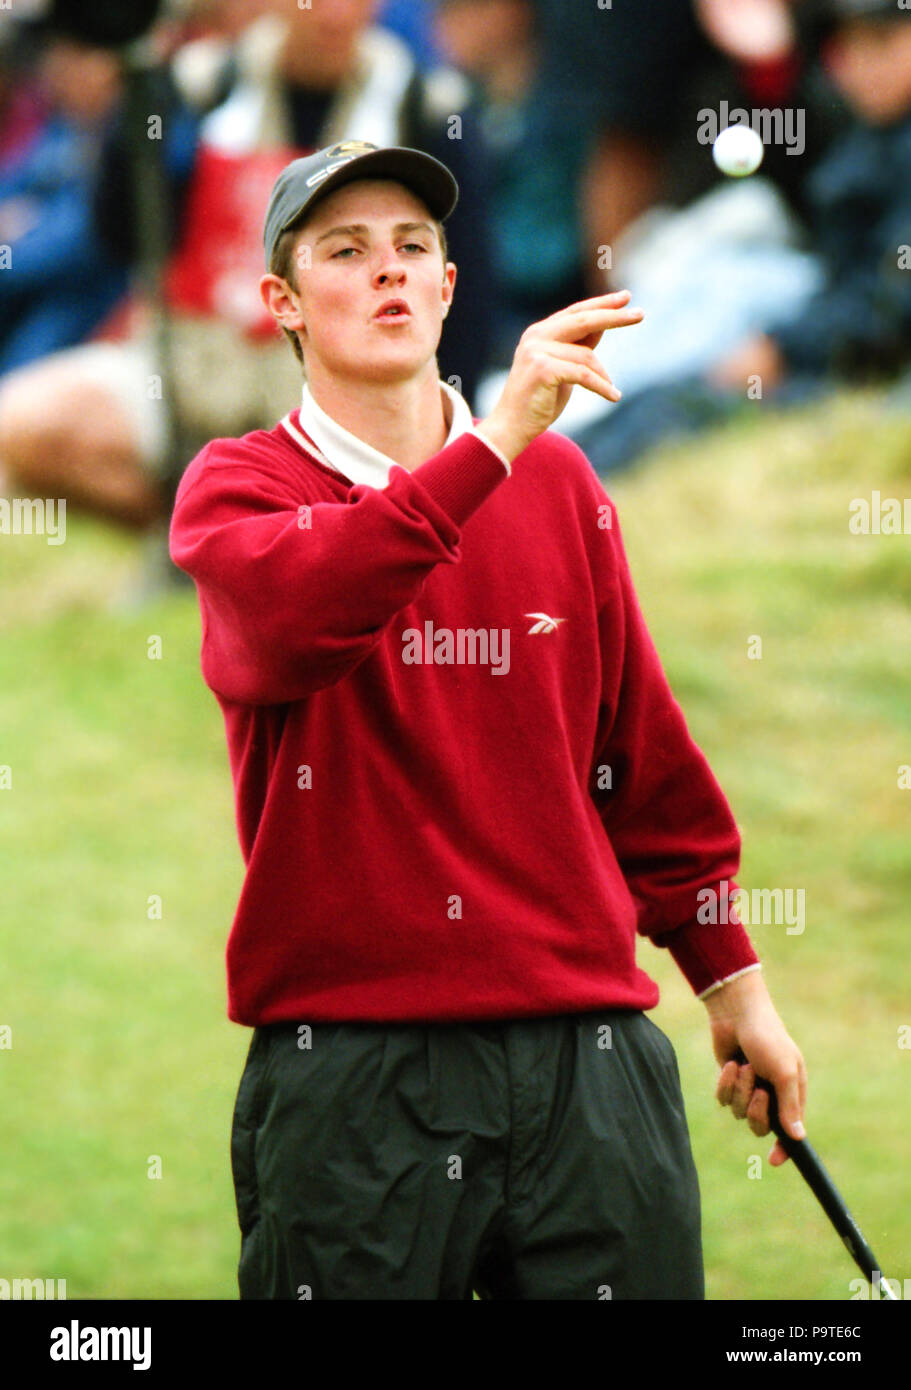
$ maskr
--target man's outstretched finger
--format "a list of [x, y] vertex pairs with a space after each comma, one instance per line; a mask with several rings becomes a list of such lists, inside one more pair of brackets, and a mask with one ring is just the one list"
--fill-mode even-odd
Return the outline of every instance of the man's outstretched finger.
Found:
[[541, 349], [548, 357], [575, 362], [589, 368], [603, 379], [606, 384], [614, 390], [617, 390], [606, 368], [590, 347], [578, 344], [553, 341], [541, 343]]
[[802, 1112], [800, 1079], [798, 1075], [793, 1075], [776, 1087], [776, 1095], [779, 1117], [786, 1132], [794, 1139], [803, 1139], [806, 1133], [802, 1120]]
[[[623, 308], [614, 308], [602, 307], [557, 317], [548, 324], [548, 335], [555, 340], [571, 342], [590, 339], [597, 335], [597, 340], [606, 331], [624, 326], [631, 326], [640, 322], [644, 316], [644, 311], [639, 307]], [[595, 342], [588, 342], [588, 346], [595, 346]]]
[[550, 361], [561, 364], [558, 368], [560, 382], [564, 385], [578, 385], [592, 391], [612, 403], [618, 401], [622, 394], [606, 375], [587, 364], [564, 358], [555, 353], [550, 353]]
[[595, 297], [573, 303], [555, 311], [542, 320], [528, 326], [526, 333], [541, 332], [547, 337], [550, 327], [557, 321], [563, 322], [594, 311], [617, 310], [624, 308], [631, 297], [631, 291], [623, 290], [607, 295]]
[[564, 309], [556, 311], [558, 313], [573, 312], [606, 305], [619, 306], [627, 302], [631, 297], [631, 291], [623, 289], [592, 297], [567, 305]]

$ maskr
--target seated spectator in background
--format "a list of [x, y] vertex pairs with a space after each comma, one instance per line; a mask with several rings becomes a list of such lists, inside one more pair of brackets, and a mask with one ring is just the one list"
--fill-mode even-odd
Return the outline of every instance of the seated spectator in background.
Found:
[[[631, 437], [625, 427], [631, 416], [656, 432], [665, 428], [661, 412], [641, 414], [633, 404], [639, 394], [681, 381], [716, 364], [747, 335], [766, 327], [773, 316], [796, 315], [821, 281], [818, 263], [800, 244], [802, 229], [793, 212], [795, 171], [806, 164], [806, 122], [778, 120], [781, 132], [800, 137], [796, 155], [775, 147], [768, 148], [762, 176], [745, 181], [721, 179], [711, 157], [711, 140], [726, 119], [722, 99], [735, 111], [748, 84], [761, 77], [768, 95], [774, 78], [781, 93], [793, 80], [798, 61], [797, 34], [780, 0], [753, 0], [737, 8], [736, 21], [713, 0], [700, 0], [694, 13], [685, 5], [670, 10], [662, 0], [645, 0], [644, 10], [626, 8], [574, 17], [581, 32], [588, 26], [592, 53], [604, 56], [607, 77], [597, 105], [600, 120], [609, 118], [609, 138], [594, 145], [595, 162], [607, 157], [612, 177], [602, 188], [599, 216], [614, 229], [614, 243], [598, 247], [598, 272], [631, 291], [635, 301], [647, 309], [646, 320], [620, 344], [603, 341], [598, 350], [624, 390], [623, 404], [612, 407], [585, 392], [575, 392], [561, 418], [561, 428], [582, 445], [599, 469], [621, 452], [630, 457], [640, 445], [640, 431]], [[617, 131], [637, 136], [627, 151], [651, 148], [647, 135], [664, 112], [663, 151], [656, 140], [653, 191], [662, 189], [662, 199], [619, 230], [614, 183], [624, 164], [612, 161]], [[725, 50], [691, 67], [686, 58], [696, 53], [697, 20]], [[565, 199], [564, 215], [572, 217], [585, 202], [585, 181]], [[483, 410], [497, 397], [503, 381], [497, 375], [486, 382], [479, 401]], [[776, 163], [788, 166], [789, 192], [773, 177]], [[667, 78], [665, 85], [636, 85], [649, 73]], [[594, 263], [594, 253], [580, 250], [580, 272]], [[670, 38], [682, 45], [680, 52], [661, 45]], [[681, 207], [676, 204], [687, 191], [698, 193]], [[693, 421], [701, 425], [705, 414], [700, 402]], [[642, 26], [648, 16], [657, 23], [655, 33]], [[710, 92], [717, 106], [701, 106]], [[582, 90], [590, 77], [583, 73], [578, 84]], [[629, 57], [630, 71], [617, 64]]]
[[891, 376], [911, 362], [911, 266], [908, 262], [911, 239], [911, 11], [897, 9], [893, 0], [825, 0], [824, 9], [828, 22], [824, 53], [826, 68], [854, 114], [854, 121], [811, 173], [807, 185], [813, 245], [823, 264], [825, 280], [795, 320], [776, 326], [733, 351], [711, 377], [716, 384], [742, 389], [749, 374], [759, 374], [766, 389], [782, 387], [794, 376], [857, 382]]
[[8, 248], [8, 263], [0, 276], [0, 376], [59, 349], [81, 342], [100, 324], [126, 287], [126, 276], [101, 239], [91, 213], [91, 198], [106, 122], [119, 97], [119, 63], [114, 55], [66, 39], [46, 39], [39, 49], [34, 74], [21, 68], [7, 45], [2, 77], [3, 103], [0, 154], [0, 245]]
[[533, 0], [438, 0], [434, 34], [443, 53], [474, 81], [480, 96], [482, 126], [492, 161], [490, 204], [496, 308], [496, 337], [489, 365], [509, 369], [518, 339], [525, 327], [588, 295], [583, 267], [584, 252], [579, 215], [579, 187], [594, 132], [590, 109], [573, 106], [573, 93], [540, 81], [544, 63], [538, 17]]
[[730, 109], [799, 108], [804, 124], [804, 152], [799, 158], [780, 145], [767, 148], [764, 170], [794, 212], [803, 216], [802, 186], [806, 164], [815, 162], [839, 127], [843, 114], [820, 76], [801, 24], [794, 21], [788, 0], [631, 0], [603, 7], [594, 3], [571, 6], [536, 0], [543, 57], [542, 88], [572, 93], [574, 118], [594, 123], [596, 135], [580, 189], [584, 268], [591, 294], [604, 292], [605, 273], [612, 284], [605, 248], [611, 252], [640, 216], [657, 204], [682, 208], [712, 189], [718, 177], [707, 145], [698, 143], [699, 113], [727, 101]]
[[[810, 212], [810, 243], [818, 284], [808, 293], [808, 281], [784, 311], [768, 266], [755, 275], [771, 251], [771, 236], [756, 235], [756, 249], [732, 291], [739, 305], [764, 316], [761, 332], [730, 342], [731, 316], [715, 320], [724, 324], [729, 337], [720, 359], [629, 395], [622, 362], [606, 362], [625, 399], [596, 418], [573, 419], [567, 407], [567, 430], [603, 474], [625, 465], [661, 440], [723, 422], [747, 400], [747, 389], [782, 405], [806, 401], [842, 383], [857, 384], [895, 376], [911, 363], [911, 271], [906, 267], [911, 239], [911, 11], [897, 10], [890, 0], [821, 0], [815, 13], [825, 18], [823, 63], [853, 116], [806, 177], [805, 200]], [[694, 295], [692, 345], [699, 346], [707, 319], [702, 295]], [[661, 315], [632, 275], [630, 286], [656, 329]], [[744, 204], [763, 186], [756, 176], [734, 186], [731, 197]], [[723, 276], [732, 250], [718, 247], [718, 280]], [[671, 239], [664, 246], [663, 262], [677, 272]], [[684, 276], [682, 290], [699, 287], [693, 276]]]
[[[162, 123], [166, 133], [193, 103], [209, 104], [212, 92], [227, 89], [223, 100], [201, 120], [186, 171], [170, 160], [176, 243], [168, 273], [177, 402], [189, 440], [238, 434], [273, 425], [300, 401], [301, 372], [256, 295], [262, 260], [261, 206], [279, 170], [297, 155], [350, 139], [416, 146], [442, 158], [463, 182], [463, 195], [447, 226], [467, 304], [490, 301], [484, 198], [483, 144], [472, 123], [467, 83], [451, 69], [422, 73], [402, 41], [372, 24], [377, 0], [346, 0], [301, 11], [293, 0], [256, 0], [257, 18], [229, 50], [202, 39], [200, 48], [176, 54], [171, 66], [172, 92]], [[0, 461], [38, 490], [53, 486], [58, 496], [79, 478], [78, 503], [141, 526], [161, 515], [163, 502], [155, 471], [178, 474], [185, 461], [162, 458], [163, 404], [146, 390], [158, 367], [147, 335], [127, 344], [105, 342], [49, 360], [0, 395]], [[132, 197], [125, 148], [120, 140], [106, 164], [97, 202], [99, 224], [122, 262], [135, 260]], [[470, 400], [483, 358], [489, 320], [453, 309], [440, 346], [440, 370]]]

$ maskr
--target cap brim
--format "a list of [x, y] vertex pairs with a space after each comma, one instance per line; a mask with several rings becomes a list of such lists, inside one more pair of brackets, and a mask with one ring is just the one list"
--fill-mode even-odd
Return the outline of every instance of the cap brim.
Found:
[[295, 222], [302, 213], [309, 210], [328, 193], [350, 182], [371, 177], [396, 179], [416, 193], [426, 204], [435, 219], [442, 221], [450, 215], [458, 201], [459, 190], [455, 179], [445, 165], [426, 153], [405, 147], [391, 147], [369, 152], [350, 160], [326, 176], [310, 198], [285, 221], [280, 230], [284, 231]]

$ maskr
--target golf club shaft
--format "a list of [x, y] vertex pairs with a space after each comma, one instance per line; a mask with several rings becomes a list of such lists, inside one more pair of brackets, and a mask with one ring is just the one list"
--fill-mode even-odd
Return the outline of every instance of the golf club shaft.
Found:
[[[884, 1281], [879, 1263], [818, 1155], [807, 1139], [797, 1140], [788, 1135], [781, 1124], [774, 1087], [765, 1079], [756, 1075], [755, 1086], [766, 1091], [769, 1098], [769, 1119], [771, 1127], [785, 1151], [792, 1160], [811, 1189], [855, 1262], [883, 1299], [897, 1301], [888, 1283]], [[739, 1050], [735, 1058], [742, 1066], [748, 1060]]]

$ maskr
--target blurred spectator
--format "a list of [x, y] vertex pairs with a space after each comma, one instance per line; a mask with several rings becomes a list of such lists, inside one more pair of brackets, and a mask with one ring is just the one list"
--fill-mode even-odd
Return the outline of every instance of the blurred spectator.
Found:
[[603, 292], [605, 255], [641, 215], [656, 205], [683, 207], [711, 189], [717, 180], [708, 145], [697, 142], [700, 112], [707, 109], [759, 109], [793, 107], [802, 113], [804, 151], [799, 155], [779, 143], [767, 149], [764, 170], [796, 213], [803, 214], [802, 189], [805, 166], [819, 156], [839, 126], [840, 112], [819, 76], [786, 0], [615, 0], [610, 6], [572, 4], [569, 0], [536, 0], [545, 61], [541, 85], [573, 94], [572, 120], [583, 110], [598, 132], [581, 186], [584, 267], [591, 293]]
[[433, 23], [437, 0], [384, 0], [376, 20], [380, 25], [402, 38], [408, 45], [422, 68], [437, 66], [445, 57], [435, 40]]
[[[293, 0], [257, 0], [252, 8], [261, 14], [231, 47], [206, 39], [177, 54], [170, 70], [171, 92], [162, 89], [161, 111], [176, 223], [175, 248], [167, 279], [176, 367], [175, 387], [183, 424], [195, 442], [272, 425], [300, 401], [300, 366], [259, 299], [258, 283], [263, 273], [262, 222], [269, 192], [279, 169], [295, 156], [348, 138], [418, 146], [446, 161], [459, 180], [463, 194], [446, 228], [466, 310], [452, 306], [439, 355], [441, 376], [457, 377], [469, 401], [483, 357], [489, 321], [472, 313], [470, 305], [490, 301], [483, 145], [467, 108], [468, 84], [451, 69], [421, 73], [403, 41], [371, 24], [377, 0], [340, 0], [301, 11]], [[174, 460], [161, 460], [164, 403], [149, 388], [157, 369], [151, 343], [144, 336], [127, 344], [103, 342], [49, 359], [10, 382], [0, 396], [0, 461], [35, 489], [53, 486], [60, 496], [79, 478], [79, 503], [143, 526], [160, 512], [161, 499], [151, 475], [156, 466], [174, 469]], [[135, 259], [133, 199], [125, 143], [121, 138], [110, 153], [98, 199], [99, 221], [110, 244], [125, 262]], [[227, 96], [203, 119], [186, 169], [172, 146], [189, 101], [209, 105], [212, 93], [227, 88]]]
[[7, 171], [33, 141], [48, 118], [47, 103], [29, 63], [17, 28], [12, 23], [0, 24], [0, 170]]
[[680, 124], [680, 108], [684, 90], [706, 48], [688, 0], [616, 0], [609, 6], [571, 4], [566, 0], [536, 0], [546, 64], [541, 85], [573, 94], [575, 121], [582, 110], [598, 134], [582, 185], [580, 210], [585, 243], [583, 262], [590, 293], [601, 293], [605, 289], [601, 247], [612, 247], [622, 231], [662, 196], [662, 182], [672, 138]]
[[[809, 208], [805, 170], [843, 127], [848, 114], [821, 71], [803, 24], [797, 25], [785, 0], [744, 0], [733, 12], [726, 0], [643, 0], [635, 5], [617, 0], [610, 9], [538, 10], [545, 55], [543, 82], [567, 81], [572, 57], [583, 107], [587, 101], [598, 131], [581, 194], [588, 294], [602, 292], [610, 284], [632, 290], [633, 301], [645, 309], [645, 322], [615, 343], [608, 334], [597, 351], [625, 395], [620, 405], [610, 408], [590, 393], [573, 392], [560, 427], [579, 441], [600, 472], [625, 463], [666, 433], [697, 429], [723, 415], [731, 404], [704, 377], [748, 337], [798, 318], [823, 281], [819, 258], [804, 243], [804, 228], [794, 211]], [[711, 159], [711, 140], [737, 109], [736, 118], [766, 125], [766, 153], [761, 175], [744, 181], [721, 179]], [[482, 410], [493, 404], [502, 382], [493, 376], [479, 395]], [[600, 89], [594, 90], [592, 53], [603, 69]]]
[[742, 387], [748, 374], [759, 373], [767, 389], [779, 386], [791, 374], [859, 380], [892, 375], [911, 360], [911, 60], [911, 14], [886, 0], [825, 0], [830, 23], [824, 54], [827, 70], [853, 112], [855, 121], [812, 172], [808, 184], [813, 244], [824, 264], [825, 282], [794, 321], [778, 325], [734, 351], [712, 377], [717, 384]]
[[482, 126], [492, 159], [490, 214], [493, 237], [493, 264], [496, 293], [496, 334], [489, 365], [508, 367], [518, 338], [526, 327], [588, 294], [583, 268], [583, 246], [578, 210], [580, 181], [594, 131], [590, 110], [577, 108], [574, 119], [568, 119], [569, 94], [540, 81], [544, 61], [534, 0], [440, 0], [436, 13], [436, 39], [443, 53], [474, 80], [480, 94]]
[[[813, 293], [794, 294], [787, 313], [773, 287], [772, 266], [751, 258], [733, 292], [741, 309], [755, 296], [755, 312], [765, 318], [762, 331], [737, 344], [728, 342], [719, 362], [703, 364], [704, 370], [637, 391], [606, 415], [602, 412], [570, 430], [600, 472], [623, 466], [667, 436], [692, 432], [725, 419], [747, 399], [772, 399], [783, 405], [804, 402], [843, 382], [856, 383], [895, 376], [911, 359], [911, 11], [897, 10], [891, 0], [821, 0], [814, 13], [828, 16], [824, 63], [854, 117], [807, 176], [805, 198], [810, 211], [811, 244], [818, 283]], [[755, 176], [732, 191], [741, 203], [763, 185]], [[707, 320], [698, 292], [692, 307], [694, 325]], [[717, 247], [719, 277], [724, 273], [725, 247]], [[623, 389], [623, 370], [612, 363]], [[685, 324], [685, 305], [680, 305], [679, 320]]]
[[91, 201], [105, 125], [119, 95], [119, 66], [114, 56], [69, 40], [53, 39], [44, 44], [34, 75], [6, 66], [0, 79], [3, 121], [2, 147], [0, 151], [0, 244], [9, 248], [9, 263], [0, 276], [0, 375], [88, 337], [123, 293], [127, 279], [100, 239], [91, 214]]

